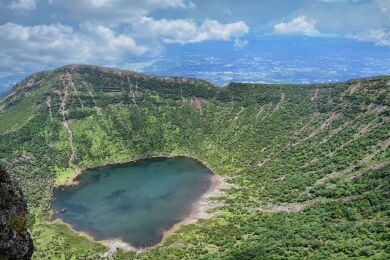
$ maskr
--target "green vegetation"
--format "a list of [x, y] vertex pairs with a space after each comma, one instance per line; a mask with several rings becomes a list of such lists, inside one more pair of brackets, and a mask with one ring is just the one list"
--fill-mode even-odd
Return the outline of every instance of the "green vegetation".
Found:
[[[376, 259], [389, 258], [389, 238], [390, 122], [390, 77], [367, 78], [336, 84], [306, 85], [272, 85], [231, 83], [227, 87], [219, 89], [206, 82], [193, 79], [151, 77], [133, 73], [88, 66], [66, 66], [53, 71], [33, 75], [14, 88], [14, 94], [0, 102], [0, 162], [6, 166], [27, 197], [30, 210], [30, 229], [36, 241], [35, 258], [94, 259], [107, 250], [102, 245], [77, 235], [61, 224], [47, 224], [50, 214], [49, 203], [52, 187], [69, 178], [70, 174], [77, 169], [159, 155], [189, 155], [200, 159], [238, 188], [226, 190], [223, 199], [224, 205], [216, 210], [223, 213], [210, 220], [201, 220], [195, 225], [184, 225], [161, 246], [144, 251], [135, 257], [147, 259], [194, 259], [311, 258], [370, 257]], [[119, 259], [134, 258], [134, 252], [118, 251], [113, 257]], [[30, 111], [21, 116], [22, 111]]]
[[54, 185], [57, 186], [63, 185], [68, 183], [71, 182], [75, 175], [75, 170], [71, 169], [72, 168], [61, 169], [56, 166], [55, 165], [54, 170], [56, 174], [56, 177], [54, 181]]

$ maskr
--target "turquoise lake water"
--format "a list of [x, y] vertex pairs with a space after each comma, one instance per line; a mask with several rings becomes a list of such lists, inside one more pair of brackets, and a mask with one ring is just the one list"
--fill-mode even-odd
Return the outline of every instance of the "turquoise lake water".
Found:
[[[76, 230], [86, 232], [97, 240], [120, 239], [138, 248], [148, 247], [156, 244], [161, 241], [164, 232], [185, 218], [190, 213], [193, 202], [197, 201], [208, 190], [211, 185], [212, 172], [202, 164], [189, 158], [181, 157], [174, 158], [159, 158], [143, 160], [124, 164], [106, 166], [85, 170], [77, 178], [80, 184], [73, 186], [60, 187], [54, 190], [51, 205], [54, 213], [52, 218], [59, 218], [71, 225]], [[66, 209], [66, 213], [61, 213], [62, 209]]]

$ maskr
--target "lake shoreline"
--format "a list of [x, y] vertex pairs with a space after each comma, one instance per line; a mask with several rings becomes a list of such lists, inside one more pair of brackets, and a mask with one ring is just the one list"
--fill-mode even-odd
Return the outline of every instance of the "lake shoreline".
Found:
[[164, 232], [161, 241], [156, 245], [149, 248], [151, 248], [163, 245], [169, 237], [177, 231], [181, 226], [190, 224], [194, 224], [200, 219], [210, 219], [217, 215], [216, 213], [208, 213], [209, 209], [210, 210], [224, 205], [222, 202], [211, 201], [210, 198], [220, 198], [223, 196], [224, 190], [230, 189], [234, 187], [234, 185], [227, 183], [225, 179], [221, 176], [213, 174], [211, 184], [208, 190], [203, 194], [199, 200], [193, 202], [190, 213], [182, 220], [174, 225], [168, 230]]
[[86, 232], [77, 230], [70, 224], [65, 222], [59, 218], [54, 219], [48, 222], [51, 223], [61, 223], [66, 225], [73, 232], [84, 237], [93, 242], [100, 243], [108, 247], [108, 251], [104, 253], [103, 257], [108, 257], [115, 253], [117, 249], [128, 251], [133, 251], [137, 253], [140, 253], [146, 250], [158, 247], [164, 244], [170, 236], [176, 232], [181, 226], [195, 223], [200, 219], [209, 219], [215, 216], [217, 214], [206, 212], [209, 210], [223, 205], [223, 203], [210, 200], [210, 198], [223, 196], [223, 190], [232, 188], [234, 185], [227, 183], [224, 177], [215, 174], [215, 173], [207, 164], [192, 156], [182, 155], [171, 155], [169, 156], [156, 156], [148, 157], [110, 164], [98, 165], [81, 170], [77, 170], [71, 180], [70, 180], [55, 187], [58, 188], [76, 185], [78, 184], [77, 178], [84, 170], [91, 169], [95, 169], [102, 166], [117, 166], [119, 167], [123, 165], [135, 162], [163, 159], [177, 158], [190, 159], [205, 167], [211, 171], [211, 184], [207, 191], [197, 200], [192, 203], [191, 209], [187, 215], [180, 221], [176, 223], [171, 227], [162, 233], [162, 237], [160, 242], [149, 247], [139, 248], [134, 247], [131, 243], [125, 242], [119, 238], [111, 239], [97, 240], [90, 234]]

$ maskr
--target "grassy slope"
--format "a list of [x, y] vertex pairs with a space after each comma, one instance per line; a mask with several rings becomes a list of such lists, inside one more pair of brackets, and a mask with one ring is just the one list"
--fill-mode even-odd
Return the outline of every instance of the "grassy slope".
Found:
[[[388, 256], [388, 198], [390, 166], [384, 165], [390, 160], [389, 77], [365, 79], [332, 85], [267, 85], [231, 84], [223, 89], [218, 89], [202, 81], [145, 77], [141, 75], [81, 66], [77, 68], [67, 67], [56, 70], [31, 90], [21, 87], [14, 97], [11, 106], [9, 100], [3, 101], [0, 116], [3, 134], [0, 143], [0, 156], [28, 197], [32, 218], [31, 229], [36, 238], [36, 258], [50, 257], [81, 258], [87, 256], [94, 260], [105, 248], [78, 236], [62, 225], [49, 225], [45, 223], [49, 213], [47, 205], [51, 187], [66, 178], [71, 168], [80, 169], [101, 164], [123, 161], [155, 155], [189, 155], [197, 157], [212, 167], [217, 174], [229, 176], [230, 181], [241, 188], [227, 191], [222, 209], [224, 214], [211, 220], [202, 220], [196, 225], [184, 226], [161, 247], [145, 251], [138, 258], [214, 258], [327, 257], [370, 256], [377, 259]], [[71, 146], [62, 116], [59, 112], [64, 91], [68, 87], [65, 118], [71, 128], [76, 157], [70, 165]], [[28, 122], [16, 112], [26, 102], [33, 109]], [[119, 259], [133, 257], [132, 253], [118, 252], [115, 257]], [[52, 118], [45, 102], [50, 95]], [[71, 72], [71, 79], [63, 76]]]

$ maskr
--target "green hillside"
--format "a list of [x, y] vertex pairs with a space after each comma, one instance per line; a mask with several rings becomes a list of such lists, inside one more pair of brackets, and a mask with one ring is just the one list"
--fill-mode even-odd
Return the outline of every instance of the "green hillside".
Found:
[[85, 65], [70, 65], [53, 70], [32, 75], [16, 86], [8, 97], [0, 102], [0, 163], [6, 166], [14, 181], [22, 188], [27, 199], [30, 212], [30, 229], [35, 241], [34, 259], [96, 259], [108, 250], [104, 246], [76, 234], [65, 225], [48, 223], [50, 194], [53, 186], [71, 178], [74, 172], [88, 167], [152, 156], [186, 155], [198, 158], [236, 187], [225, 191], [223, 196], [215, 199], [223, 203], [215, 217], [209, 220], [201, 220], [195, 225], [184, 225], [162, 245], [139, 253], [119, 251], [112, 257], [116, 259], [140, 258], [145, 259], [205, 259], [326, 258], [365, 257], [384, 259], [389, 257], [390, 123], [390, 76], [352, 80], [344, 83], [309, 85], [276, 85], [231, 83], [222, 89], [202, 80], [173, 77], [155, 77], [124, 71]]

